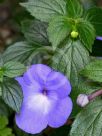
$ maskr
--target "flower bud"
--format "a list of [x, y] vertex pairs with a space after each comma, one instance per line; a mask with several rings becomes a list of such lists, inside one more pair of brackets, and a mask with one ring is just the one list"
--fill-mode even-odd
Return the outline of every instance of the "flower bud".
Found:
[[84, 94], [80, 94], [77, 99], [77, 104], [81, 107], [82, 107], [86, 106], [89, 102], [88, 96]]
[[79, 34], [77, 33], [79, 32], [73, 31], [71, 33], [71, 37], [73, 38], [77, 38]]

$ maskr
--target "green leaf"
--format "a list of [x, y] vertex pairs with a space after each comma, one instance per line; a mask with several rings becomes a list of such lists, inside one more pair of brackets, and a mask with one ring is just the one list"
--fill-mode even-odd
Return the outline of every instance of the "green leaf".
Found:
[[97, 0], [81, 0], [81, 2], [85, 9], [87, 10], [91, 7], [95, 6], [96, 3], [94, 2]]
[[77, 22], [77, 27], [79, 34], [79, 36], [82, 42], [86, 48], [90, 51], [92, 51], [92, 46], [94, 42], [95, 38], [95, 31], [94, 27], [90, 24], [91, 23], [85, 20], [81, 20], [78, 24]]
[[57, 15], [65, 15], [66, 13], [66, 1], [64, 0], [52, 0], [54, 1], [50, 0], [30, 0], [27, 2], [19, 4], [21, 5], [27, 9], [31, 14], [33, 16], [42, 21], [47, 22], [53, 17]]
[[102, 125], [101, 127], [102, 121], [102, 100], [96, 100], [91, 103], [79, 113], [74, 122], [72, 126], [71, 133], [70, 131], [70, 136], [101, 136], [102, 134]]
[[2, 97], [5, 103], [9, 106], [14, 110], [17, 112], [19, 112], [22, 102], [23, 96], [21, 89], [22, 88], [18, 85], [17, 81], [16, 81], [12, 79], [5, 79], [3, 83], [2, 84]]
[[22, 32], [23, 32], [25, 37], [29, 43], [39, 43], [45, 45], [49, 45], [49, 43], [47, 33], [47, 24], [39, 21], [37, 20], [26, 20], [22, 22], [22, 25], [21, 29], [22, 27]]
[[8, 123], [8, 118], [5, 116], [0, 116], [0, 136], [14, 136], [12, 133], [12, 129], [7, 127]]
[[32, 60], [32, 59], [37, 63], [39, 63], [37, 58], [38, 58], [37, 56], [40, 52], [40, 59], [39, 58], [40, 62], [41, 63], [43, 59], [43, 57], [41, 55], [44, 54], [48, 54], [49, 50], [50, 50], [51, 53], [51, 46], [48, 45], [50, 45], [48, 40], [47, 35], [46, 29], [47, 25], [37, 20], [33, 20], [35, 21], [29, 21], [25, 22], [22, 26], [22, 29], [28, 42], [22, 42], [24, 41], [18, 42], [12, 45], [7, 48], [3, 55], [3, 59], [4, 63], [10, 61], [20, 61], [22, 63], [30, 64]]
[[62, 49], [57, 49], [56, 53], [55, 54], [52, 59], [52, 67], [56, 69], [57, 70], [61, 71], [63, 73], [67, 76], [68, 76], [69, 80], [71, 81], [72, 85], [77, 85], [79, 80], [79, 71], [85, 67], [85, 66], [89, 61], [89, 55], [86, 49], [85, 49], [80, 41], [74, 41], [68, 40], [65, 46], [66, 47], [60, 48]]
[[8, 128], [3, 128], [5, 129], [0, 130], [0, 136], [11, 136], [12, 134], [12, 129]]
[[19, 62], [14, 61], [10, 61], [6, 63], [5, 63], [3, 67], [4, 69], [4, 75], [11, 78], [19, 76], [23, 74], [26, 69], [26, 67], [22, 64]]
[[0, 130], [6, 127], [7, 124], [8, 126], [8, 120], [6, 116], [0, 116]]
[[0, 82], [4, 81], [3, 80], [3, 77], [4, 71], [2, 67], [0, 67]]
[[102, 28], [101, 30], [102, 26], [102, 8], [94, 7], [90, 9], [89, 9], [86, 14], [87, 21], [88, 19], [94, 26], [96, 30], [96, 34], [100, 36], [102, 36]]
[[53, 49], [57, 49], [56, 48], [66, 37], [68, 37], [68, 36], [71, 31], [71, 27], [70, 23], [69, 23], [67, 18], [64, 16], [58, 16], [54, 18], [53, 19], [50, 23], [48, 29], [48, 33], [50, 42], [52, 43]]
[[82, 16], [83, 14], [83, 8], [80, 2], [78, 1], [80, 0], [67, 0], [67, 7], [68, 17], [74, 18], [78, 18]]
[[42, 52], [46, 52], [52, 49], [50, 48], [52, 47], [47, 46], [43, 46], [34, 44], [30, 44], [26, 42], [19, 42], [15, 43], [15, 44], [8, 47], [6, 51], [5, 51], [3, 55], [3, 59], [4, 63], [8, 62], [9, 61], [18, 61], [22, 63], [29, 63], [27, 62], [31, 61], [32, 57], [34, 60], [34, 57], [38, 54]]
[[5, 116], [3, 115], [7, 116], [11, 115], [9, 114], [11, 113], [9, 108], [4, 102], [1, 98], [0, 96], [0, 117], [1, 115]]
[[2, 89], [0, 85], [0, 96], [2, 96]]
[[98, 60], [94, 61], [89, 64], [84, 68], [86, 69], [83, 69], [80, 73], [86, 77], [87, 77], [92, 80], [94, 81], [101, 82], [102, 82], [102, 60]]
[[28, 57], [29, 56], [32, 54], [34, 48], [35, 49], [35, 47], [34, 47], [31, 45], [30, 45], [26, 42], [18, 42], [8, 47], [4, 53], [3, 56], [4, 63], [10, 61], [18, 61], [22, 62], [26, 61], [26, 60]]

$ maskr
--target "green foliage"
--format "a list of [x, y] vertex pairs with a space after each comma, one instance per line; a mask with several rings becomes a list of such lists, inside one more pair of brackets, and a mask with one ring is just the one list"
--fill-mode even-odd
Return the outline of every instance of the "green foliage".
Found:
[[67, 41], [64, 48], [57, 49], [56, 53], [55, 54], [52, 59], [52, 65], [55, 69], [60, 71], [64, 73], [66, 75], [67, 75], [72, 84], [73, 85], [77, 85], [79, 80], [79, 72], [81, 68], [82, 70], [85, 66], [85, 65], [89, 63], [89, 55], [86, 49], [83, 47], [81, 42], [79, 41], [74, 41], [70, 40], [68, 41]]
[[101, 136], [102, 134], [102, 126], [101, 128], [102, 120], [102, 100], [96, 100], [91, 103], [78, 114], [72, 126], [72, 127], [71, 131], [70, 136]]
[[102, 71], [102, 60], [96, 60], [92, 62], [85, 67], [80, 73], [86, 77], [87, 77], [92, 80], [94, 81], [101, 82], [102, 82], [102, 73], [101, 75]]
[[79, 0], [67, 0], [67, 7], [68, 17], [75, 18], [77, 18], [82, 17], [83, 13], [83, 8], [81, 4], [80, 5]]
[[[70, 36], [71, 31], [76, 31], [78, 30], [80, 35], [79, 36], [80, 40], [84, 43], [83, 44], [88, 50], [92, 51], [92, 44], [94, 43], [95, 35], [95, 31], [92, 25], [87, 20], [83, 20], [82, 17], [84, 17], [83, 15], [84, 11], [83, 7], [78, 0], [73, 0], [64, 1], [53, 0], [53, 2], [50, 0], [48, 0], [46, 3], [45, 0], [38, 0], [40, 1], [34, 0], [34, 1], [30, 1], [20, 4], [25, 7], [26, 7], [29, 12], [38, 19], [42, 20], [40, 21], [45, 21], [49, 22], [48, 33], [50, 42], [52, 43], [53, 49], [57, 49], [56, 48], [59, 44], [65, 40], [65, 38], [69, 38]], [[57, 14], [53, 13], [53, 16], [47, 14], [50, 14], [50, 11], [48, 12], [49, 9], [55, 11], [59, 10], [60, 11], [64, 13]], [[44, 15], [44, 16], [42, 15], [43, 13]], [[49, 20], [50, 17], [50, 22]], [[64, 7], [64, 11], [63, 9]], [[52, 12], [51, 13], [52, 15]]]
[[9, 108], [0, 97], [0, 116], [3, 115], [8, 116], [12, 113], [11, 112]]
[[5, 63], [3, 67], [4, 71], [3, 75], [4, 73], [4, 76], [6, 76], [11, 78], [16, 77], [22, 75], [25, 71], [26, 69], [24, 65], [19, 62], [14, 61], [10, 61], [6, 63]]
[[[10, 61], [4, 64], [3, 65], [0, 69], [0, 74], [1, 72], [0, 78], [1, 76], [0, 80], [1, 78], [0, 83], [0, 96], [2, 97], [6, 104], [7, 104], [16, 111], [18, 112], [20, 108], [22, 102], [22, 98], [23, 98], [21, 89], [18, 84], [14, 80], [10, 79], [9, 78], [13, 78], [19, 76], [23, 74], [25, 70], [25, 66], [19, 62]], [[7, 78], [5, 77], [9, 77]]]
[[92, 23], [96, 30], [96, 34], [100, 36], [102, 36], [102, 28], [101, 30], [102, 26], [102, 8], [94, 7], [93, 7], [87, 11], [86, 15], [86, 19], [87, 19]]
[[4, 62], [1, 64], [0, 71], [0, 81], [3, 82], [3, 80], [4, 76], [12, 78], [22, 75], [26, 69], [24, 65], [19, 62], [15, 61], [9, 61], [5, 63]]
[[0, 86], [0, 96], [2, 96], [2, 90]]
[[96, 3], [94, 2], [97, 0], [80, 0], [82, 4], [86, 10], [94, 6], [95, 6]]
[[[21, 89], [17, 82], [14, 78], [23, 74], [25, 70], [25, 66], [23, 65], [29, 66], [35, 63], [42, 63], [47, 64], [49, 63], [48, 59], [50, 59], [50, 66], [59, 71], [65, 74], [71, 82], [72, 88], [71, 97], [73, 101], [74, 108], [71, 117], [77, 117], [76, 118], [72, 128], [70, 136], [97, 136], [102, 135], [101, 132], [101, 100], [97, 100], [90, 104], [84, 109], [80, 112], [78, 116], [75, 115], [81, 110], [76, 103], [77, 96], [81, 93], [85, 93], [88, 94], [96, 90], [101, 88], [100, 84], [92, 83], [92, 80], [98, 82], [102, 82], [101, 76], [102, 68], [102, 61], [98, 60], [90, 63], [90, 58], [89, 54], [92, 50], [92, 46], [94, 42], [96, 35], [102, 35], [102, 9], [100, 8], [94, 7], [90, 9], [86, 10], [88, 8], [84, 1], [85, 7], [84, 9], [82, 4], [83, 0], [66, 0], [27, 0], [29, 1], [19, 4], [24, 7], [32, 16], [36, 18], [31, 20], [31, 15], [28, 19], [24, 16], [25, 20], [21, 23], [21, 30], [24, 35], [23, 40], [15, 43], [7, 48], [5, 52], [1, 55], [0, 62], [0, 98], [2, 98], [7, 105], [17, 112], [19, 113], [22, 102], [23, 97]], [[57, 129], [47, 136], [63, 136], [68, 134], [70, 128], [71, 127], [68, 126], [58, 129]], [[11, 129], [7, 128], [8, 122], [4, 124], [4, 128], [1, 122], [7, 122], [1, 120], [0, 125], [2, 127], [2, 131], [0, 128], [1, 136], [11, 136]], [[0, 114], [4, 114], [6, 111], [8, 115], [8, 111], [3, 104], [2, 99], [0, 102]], [[18, 136], [31, 136], [19, 130], [15, 130], [15, 134]], [[81, 76], [83, 75], [91, 80], [85, 80], [87, 79]], [[44, 134], [31, 135], [34, 136], [41, 136]], [[80, 70], [81, 74], [79, 75]]]
[[6, 104], [10, 106], [11, 108], [17, 112], [19, 112], [22, 102], [23, 96], [21, 89], [22, 88], [18, 85], [17, 81], [16, 81], [12, 79], [7, 79], [9, 78], [5, 79], [3, 83], [1, 83], [2, 93], [2, 98]]
[[50, 42], [52, 43], [53, 49], [57, 49], [55, 48], [66, 38], [68, 38], [71, 31], [71, 25], [68, 21], [68, 19], [64, 16], [56, 16], [56, 17], [51, 20], [53, 21], [50, 21], [48, 29], [48, 33]]
[[64, 0], [52, 0], [54, 1], [50, 0], [45, 1], [47, 0], [30, 0], [27, 2], [19, 4], [21, 5], [27, 9], [31, 14], [33, 16], [42, 21], [47, 22], [53, 17], [57, 15], [65, 15], [66, 13], [66, 1]]
[[13, 61], [17, 61], [28, 64], [29, 66], [31, 62], [31, 60], [36, 58], [36, 54], [37, 55], [41, 53], [46, 53], [47, 55], [47, 52], [51, 52], [51, 48], [48, 46], [44, 46], [33, 43], [35, 44], [33, 44], [26, 42], [20, 41], [22, 42], [18, 42], [13, 45], [12, 45], [9, 47], [8, 47], [3, 56], [4, 63], [5, 62], [7, 62], [12, 60]]
[[[25, 39], [26, 37], [27, 42], [25, 41], [18, 42], [14, 44], [7, 48], [8, 49], [4, 52], [3, 56], [3, 60], [4, 62], [13, 61], [19, 61], [23, 63], [25, 63], [29, 65], [31, 64], [32, 60], [36, 60], [36, 56], [39, 55], [39, 57], [42, 53], [47, 55], [47, 54], [52, 52], [52, 48], [51, 50], [50, 44], [47, 37], [47, 33], [46, 28], [47, 30], [47, 24], [45, 24], [37, 20], [24, 20], [26, 21], [22, 22], [22, 30], [24, 33]], [[40, 59], [42, 60], [42, 56]]]
[[0, 130], [3, 129], [7, 124], [8, 126], [8, 119], [4, 116], [0, 116]]
[[80, 20], [79, 24], [78, 22], [77, 25], [77, 31], [78, 29], [80, 39], [85, 47], [90, 51], [92, 51], [92, 46], [94, 42], [95, 36], [95, 30], [93, 26], [92, 27], [91, 23], [85, 20]]
[[22, 27], [21, 25], [22, 32], [23, 32], [25, 37], [28, 42], [33, 44], [36, 43], [45, 45], [49, 45], [49, 43], [47, 35], [47, 24], [39, 21], [37, 20], [26, 20], [22, 22]]
[[7, 127], [8, 123], [8, 120], [6, 116], [0, 116], [0, 136], [14, 136], [14, 134], [12, 134], [12, 129]]
[[34, 50], [35, 52], [36, 47], [38, 50], [39, 46], [35, 46], [31, 44], [29, 44], [26, 42], [18, 42], [16, 43], [15, 44], [10, 46], [10, 48], [9, 46], [5, 52], [4, 51], [3, 58], [4, 62], [13, 61], [11, 60], [16, 61], [25, 62], [33, 52]]

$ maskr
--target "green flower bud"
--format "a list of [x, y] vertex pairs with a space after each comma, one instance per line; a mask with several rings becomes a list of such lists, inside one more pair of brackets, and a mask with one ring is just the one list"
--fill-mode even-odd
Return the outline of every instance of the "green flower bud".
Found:
[[71, 32], [71, 37], [73, 38], [77, 38], [79, 34], [78, 32], [74, 31]]

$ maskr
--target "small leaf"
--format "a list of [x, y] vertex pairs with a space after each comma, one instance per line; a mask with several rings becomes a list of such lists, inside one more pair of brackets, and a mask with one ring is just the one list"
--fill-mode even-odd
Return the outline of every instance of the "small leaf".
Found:
[[69, 34], [71, 30], [71, 26], [66, 17], [64, 16], [58, 16], [54, 18], [53, 19], [50, 23], [48, 28], [48, 32], [49, 38], [52, 44], [54, 50], [55, 48], [56, 50], [56, 48], [60, 43], [61, 42], [67, 37], [68, 37]]
[[83, 14], [83, 8], [80, 2], [78, 1], [80, 0], [67, 0], [67, 7], [68, 17], [74, 18], [78, 18], [82, 16]]
[[102, 28], [101, 30], [102, 26], [102, 8], [94, 7], [90, 9], [89, 9], [86, 14], [87, 21], [88, 19], [94, 26], [96, 30], [96, 34], [100, 36], [102, 36]]
[[63, 48], [59, 49], [58, 48], [56, 52], [55, 53], [55, 54], [52, 59], [52, 67], [56, 69], [57, 70], [61, 71], [63, 73], [68, 77], [72, 84], [73, 85], [77, 85], [79, 80], [79, 71], [85, 67], [85, 66], [89, 61], [89, 55], [86, 49], [85, 49], [80, 41], [73, 41], [69, 40]]
[[92, 102], [89, 105], [81, 111], [76, 118], [72, 126], [71, 133], [70, 131], [70, 136], [101, 136], [102, 134], [102, 126], [101, 128], [102, 120], [102, 100], [96, 100]]
[[23, 74], [26, 69], [24, 65], [19, 62], [14, 61], [10, 61], [6, 63], [5, 63], [3, 67], [4, 69], [4, 75], [11, 78], [19, 76]]
[[3, 128], [5, 129], [0, 130], [0, 136], [12, 136], [12, 129], [8, 128]]
[[94, 81], [101, 82], [102, 82], [102, 60], [97, 60], [95, 61], [94, 61], [87, 65], [84, 70], [83, 69], [80, 73], [86, 77], [87, 77], [92, 80]]
[[54, 1], [50, 0], [29, 0], [28, 2], [22, 3], [20, 5], [26, 8], [31, 14], [33, 16], [42, 21], [47, 22], [53, 17], [57, 15], [65, 15], [66, 13], [66, 1], [64, 0], [52, 0]]
[[91, 23], [85, 20], [81, 20], [78, 24], [77, 22], [77, 27], [79, 34], [79, 36], [82, 42], [86, 48], [90, 51], [92, 51], [92, 46], [94, 42], [95, 38], [95, 31], [94, 27], [90, 24]]
[[22, 102], [23, 96], [21, 89], [17, 82], [18, 81], [16, 81], [12, 79], [5, 79], [3, 83], [2, 84], [2, 97], [5, 103], [11, 107], [11, 108], [17, 112], [19, 112]]
[[22, 32], [23, 32], [25, 37], [29, 43], [34, 43], [32, 44], [36, 43], [39, 43], [45, 45], [49, 45], [49, 43], [47, 33], [47, 24], [39, 21], [37, 20], [26, 20], [22, 22], [22, 26], [21, 29], [22, 27]]
[[6, 127], [7, 124], [8, 126], [8, 120], [6, 116], [0, 116], [0, 130]]
[[16, 136], [12, 134], [12, 129], [7, 127], [8, 123], [8, 118], [5, 116], [0, 116], [0, 136]]

